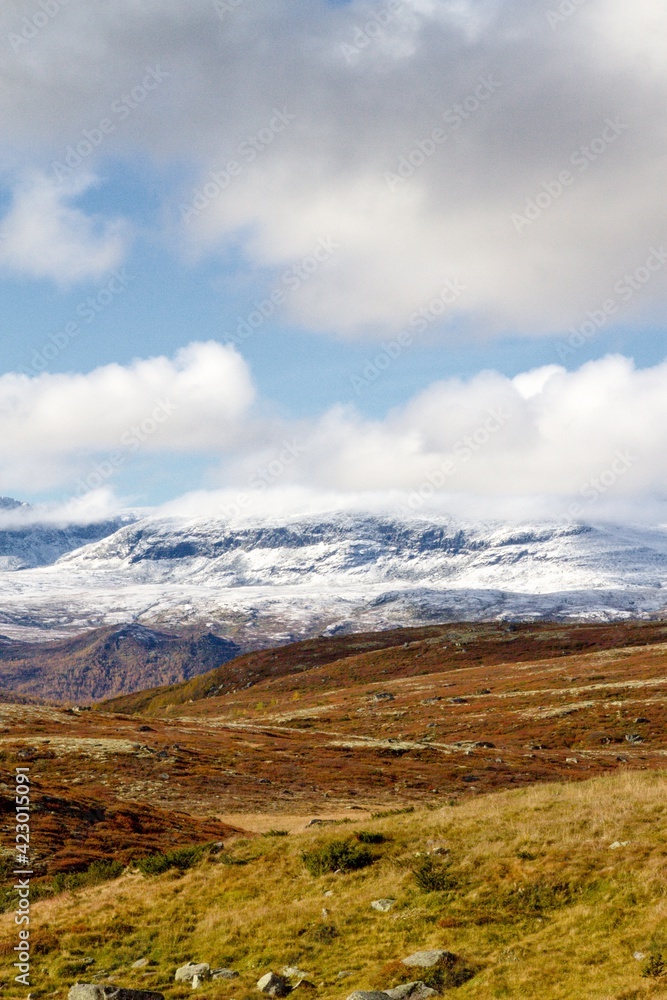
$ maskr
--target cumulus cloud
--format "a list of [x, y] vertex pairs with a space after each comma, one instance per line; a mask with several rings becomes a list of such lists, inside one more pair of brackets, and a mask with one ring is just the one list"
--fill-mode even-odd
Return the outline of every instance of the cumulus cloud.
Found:
[[236, 471], [237, 482], [262, 489], [296, 483], [313, 488], [337, 491], [402, 491], [428, 499], [436, 495], [533, 496], [571, 497], [593, 506], [607, 497], [639, 496], [667, 491], [667, 446], [663, 429], [667, 422], [667, 363], [638, 371], [627, 357], [611, 356], [569, 373], [555, 365], [509, 378], [494, 372], [484, 372], [467, 381], [456, 379], [437, 382], [380, 420], [367, 420], [351, 407], [335, 407], [313, 424], [274, 427], [272, 445], [247, 457]]
[[[240, 244], [251, 267], [281, 268], [306, 256], [321, 237], [331, 236], [340, 245], [335, 255], [288, 297], [290, 316], [307, 326], [355, 334], [387, 331], [434, 296], [448, 277], [467, 286], [449, 315], [454, 326], [466, 318], [470, 330], [538, 334], [564, 328], [612, 296], [615, 283], [639, 268], [667, 233], [667, 206], [663, 194], [667, 149], [667, 71], [662, 50], [667, 18], [662, 0], [588, 0], [583, 6], [530, 0], [357, 0], [338, 6], [319, 0], [258, 0], [239, 4], [218, 0], [121, 0], [90, 15], [84, 4], [64, 5], [37, 33], [30, 30], [33, 4], [19, 0], [0, 11], [0, 33], [16, 37], [3, 56], [0, 119], [5, 142], [58, 160], [106, 115], [113, 127], [99, 148], [102, 156], [147, 153], [159, 161], [190, 162], [192, 181], [171, 193], [171, 210], [181, 225], [181, 240], [211, 251]], [[624, 304], [624, 318], [654, 319], [665, 297], [665, 267]], [[122, 116], [112, 108], [141, 85], [150, 66], [170, 75]]]
[[194, 343], [180, 350], [173, 358], [155, 357], [125, 366], [110, 363], [87, 374], [43, 374], [33, 378], [13, 373], [0, 376], [0, 455], [5, 490], [40, 490], [64, 483], [90, 466], [90, 456], [103, 455], [113, 475], [132, 454], [208, 452], [218, 455], [242, 433], [241, 420], [254, 399], [254, 388], [245, 362], [232, 348], [210, 343]]
[[12, 204], [1, 222], [0, 264], [9, 270], [37, 278], [49, 278], [64, 286], [91, 278], [97, 278], [119, 265], [125, 256], [128, 240], [128, 226], [121, 220], [107, 220], [87, 215], [70, 203], [96, 183], [92, 176], [86, 175], [61, 183], [40, 173], [32, 173], [14, 187]]

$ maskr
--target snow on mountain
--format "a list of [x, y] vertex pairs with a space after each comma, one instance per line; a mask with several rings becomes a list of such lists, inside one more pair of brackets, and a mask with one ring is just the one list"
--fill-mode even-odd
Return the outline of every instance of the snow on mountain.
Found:
[[[516, 525], [493, 523], [465, 524], [442, 516], [340, 514], [248, 519], [231, 523], [221, 518], [143, 518], [111, 532], [99, 526], [73, 527], [62, 545], [70, 548], [53, 563], [1, 574], [0, 630], [10, 636], [41, 637], [130, 620], [173, 626], [201, 621], [248, 647], [305, 637], [316, 633], [378, 628], [440, 620], [495, 618], [611, 618], [655, 614], [664, 607], [663, 585], [667, 584], [667, 532], [661, 528], [545, 523]], [[46, 563], [49, 547], [36, 528], [34, 536], [24, 538], [26, 552]], [[105, 535], [76, 548], [77, 532], [94, 529]]]

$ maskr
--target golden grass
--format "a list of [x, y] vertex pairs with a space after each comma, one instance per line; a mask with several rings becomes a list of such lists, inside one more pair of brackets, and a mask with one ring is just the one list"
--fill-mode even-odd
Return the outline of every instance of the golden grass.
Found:
[[[471, 798], [465, 804], [370, 820], [278, 838], [262, 837], [231, 843], [225, 859], [243, 863], [205, 862], [181, 876], [173, 873], [151, 878], [129, 873], [110, 883], [34, 904], [35, 957], [32, 993], [64, 995], [71, 983], [105, 972], [97, 981], [161, 990], [173, 998], [190, 996], [190, 989], [173, 983], [174, 968], [190, 959], [239, 970], [239, 980], [210, 982], [196, 994], [204, 1000], [239, 1000], [256, 995], [255, 982], [266, 971], [298, 964], [318, 987], [317, 998], [344, 998], [354, 989], [396, 985], [397, 960], [418, 949], [437, 947], [454, 951], [479, 970], [473, 979], [450, 993], [462, 1000], [502, 998], [533, 1000], [666, 1000], [667, 978], [643, 978], [633, 952], [667, 951], [667, 895], [664, 876], [667, 857], [667, 774], [652, 772], [628, 772], [572, 785], [547, 785]], [[384, 833], [387, 843], [370, 847], [379, 857], [373, 866], [350, 874], [308, 875], [300, 853], [335, 838], [353, 837], [360, 828]], [[410, 872], [421, 854], [437, 848], [436, 861], [446, 863], [457, 887], [447, 892], [419, 891]], [[16, 939], [10, 913], [2, 918], [4, 996], [25, 995], [11, 984], [11, 949]], [[370, 909], [372, 899], [390, 896], [398, 901], [387, 914]], [[130, 964], [143, 956], [152, 962], [146, 970], [131, 971]], [[609, 849], [615, 841], [628, 841], [627, 847]]]

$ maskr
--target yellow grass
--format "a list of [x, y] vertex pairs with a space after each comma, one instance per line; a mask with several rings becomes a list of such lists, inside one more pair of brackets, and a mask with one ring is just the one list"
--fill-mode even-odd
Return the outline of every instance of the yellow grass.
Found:
[[[446, 993], [462, 1000], [509, 997], [530, 1000], [666, 1000], [667, 978], [643, 978], [634, 951], [663, 953], [667, 961], [667, 899], [664, 880], [667, 855], [667, 775], [653, 772], [630, 772], [572, 785], [551, 785], [472, 798], [461, 805], [373, 820], [366, 819], [284, 837], [259, 837], [230, 844], [224, 857], [244, 864], [208, 860], [183, 875], [149, 877], [128, 873], [111, 883], [34, 904], [33, 993], [63, 995], [76, 979], [158, 989], [175, 998], [189, 996], [192, 991], [173, 982], [175, 967], [191, 959], [239, 970], [239, 980], [210, 982], [199, 991], [202, 1000], [260, 997], [254, 985], [263, 972], [297, 964], [317, 986], [317, 998], [345, 998], [354, 989], [396, 986], [397, 960], [423, 948], [445, 948], [458, 954], [479, 971], [468, 983]], [[300, 853], [334, 838], [352, 837], [360, 829], [384, 833], [387, 843], [370, 847], [380, 860], [361, 871], [315, 877], [306, 872]], [[435, 863], [447, 862], [457, 888], [446, 892], [423, 892], [416, 886], [411, 869], [432, 850]], [[26, 995], [11, 983], [11, 950], [16, 938], [11, 913], [2, 918], [4, 996]], [[372, 899], [390, 896], [398, 901], [387, 914], [370, 909]], [[130, 970], [130, 964], [143, 956], [152, 962], [146, 970]], [[629, 841], [625, 847], [609, 849], [615, 841]]]

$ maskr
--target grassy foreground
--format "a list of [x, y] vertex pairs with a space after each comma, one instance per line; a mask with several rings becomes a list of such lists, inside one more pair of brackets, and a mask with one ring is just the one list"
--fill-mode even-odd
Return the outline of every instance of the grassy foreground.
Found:
[[[190, 988], [173, 982], [175, 967], [191, 959], [240, 971], [238, 980], [208, 982], [195, 995], [223, 1000], [259, 997], [254, 985], [263, 972], [297, 964], [317, 987], [317, 998], [344, 998], [355, 989], [386, 988], [408, 978], [397, 963], [404, 956], [424, 948], [444, 948], [459, 954], [474, 978], [444, 993], [464, 1000], [494, 998], [617, 1000], [667, 997], [667, 974], [661, 975], [663, 957], [667, 964], [667, 774], [653, 772], [628, 772], [575, 784], [546, 785], [470, 798], [462, 804], [315, 829], [313, 833], [234, 840], [184, 873], [172, 869], [156, 876], [128, 870], [116, 880], [37, 902], [33, 908], [33, 995], [63, 995], [76, 979], [161, 990], [173, 998], [191, 996]], [[15, 931], [11, 913], [1, 917], [3, 996], [26, 995], [10, 980]], [[312, 874], [327, 867], [327, 857], [373, 861], [348, 872]], [[397, 899], [389, 912], [376, 912], [369, 903], [384, 896]], [[133, 971], [131, 964], [142, 957], [150, 961], [147, 967]]]

